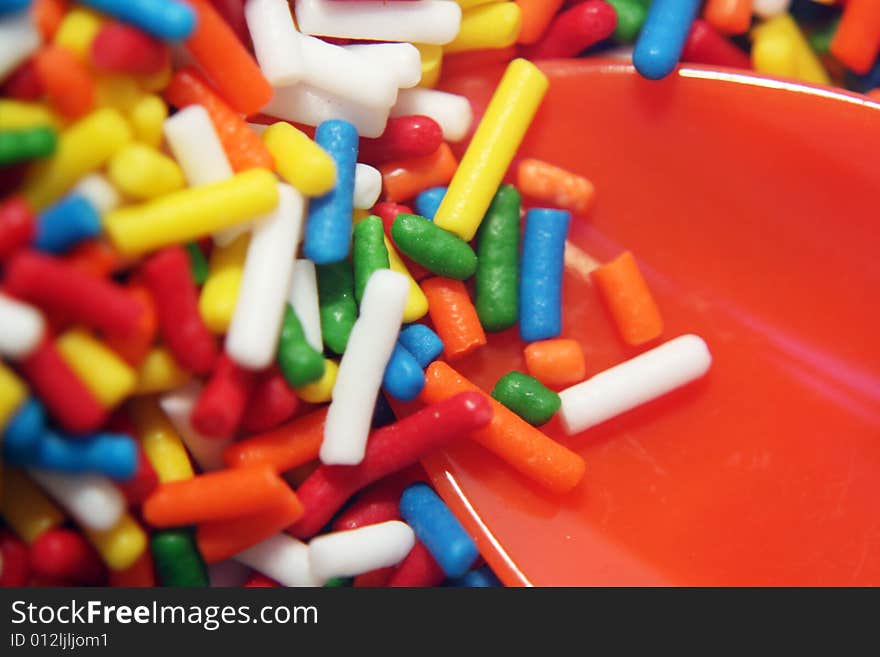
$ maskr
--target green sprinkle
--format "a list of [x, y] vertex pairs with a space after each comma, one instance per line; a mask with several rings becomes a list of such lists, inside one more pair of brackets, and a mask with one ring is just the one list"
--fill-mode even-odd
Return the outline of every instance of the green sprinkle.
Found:
[[190, 265], [192, 276], [196, 285], [200, 286], [204, 285], [208, 275], [208, 263], [199, 245], [195, 242], [188, 242], [186, 246], [190, 261]]
[[477, 256], [466, 241], [432, 223], [432, 221], [417, 215], [402, 213], [395, 218], [391, 231], [394, 242], [402, 252], [416, 262], [437, 275], [458, 280], [464, 280], [473, 276], [477, 266]]
[[357, 306], [354, 294], [354, 280], [351, 263], [346, 260], [337, 263], [316, 267], [319, 293], [320, 315], [323, 339], [325, 346], [336, 354], [342, 354], [345, 350], [350, 333], [357, 318]]
[[352, 585], [352, 580], [349, 578], [344, 578], [339, 577], [335, 578], [331, 578], [324, 583], [323, 587], [328, 588], [335, 588], [348, 587]]
[[377, 270], [390, 268], [389, 256], [385, 244], [383, 222], [378, 216], [370, 215], [358, 223], [354, 229], [354, 238], [352, 255], [354, 275], [354, 288], [356, 301], [360, 303], [370, 275]]
[[24, 129], [4, 131], [0, 132], [0, 166], [24, 162], [48, 156], [55, 151], [57, 143], [57, 136], [53, 129], [46, 127], [36, 127]]
[[822, 26], [810, 34], [808, 38], [811, 47], [818, 55], [827, 55], [830, 51], [830, 46], [839, 25], [840, 17], [836, 17], [835, 19]]
[[537, 426], [546, 423], [559, 409], [561, 402], [559, 395], [545, 386], [535, 378], [519, 372], [513, 371], [503, 376], [496, 384], [492, 391], [491, 396], [530, 424]]
[[191, 532], [182, 529], [160, 530], [151, 537], [151, 550], [160, 584], [165, 587], [205, 587], [209, 585], [208, 573], [203, 560], [197, 548]]
[[499, 188], [480, 226], [477, 236], [477, 248], [478, 262], [475, 281], [475, 306], [481, 323], [485, 330], [491, 332], [504, 330], [514, 325], [518, 317], [518, 283], [521, 197], [516, 188], [505, 184]]
[[295, 388], [303, 386], [321, 378], [324, 372], [324, 359], [322, 354], [318, 352], [308, 343], [301, 323], [292, 307], [288, 304], [285, 309], [277, 356], [277, 361], [282, 373], [289, 385]]
[[621, 43], [628, 44], [634, 42], [647, 16], [647, 4], [638, 0], [607, 0], [613, 6], [617, 14], [617, 26], [613, 35], [614, 39]]

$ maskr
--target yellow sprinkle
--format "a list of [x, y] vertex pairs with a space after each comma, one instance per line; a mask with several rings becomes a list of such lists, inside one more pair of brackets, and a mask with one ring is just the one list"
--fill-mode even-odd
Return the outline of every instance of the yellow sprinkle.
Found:
[[463, 13], [460, 30], [455, 39], [450, 43], [443, 46], [444, 53], [454, 53], [472, 50], [505, 48], [514, 44], [519, 36], [522, 20], [520, 7], [515, 2], [499, 2], [479, 6], [469, 9]]
[[167, 106], [163, 100], [154, 94], [145, 94], [139, 99], [130, 112], [128, 117], [135, 135], [136, 140], [154, 148], [159, 148], [162, 142], [162, 126], [168, 115]]
[[94, 40], [105, 21], [100, 15], [90, 10], [80, 7], [73, 7], [65, 16], [55, 33], [53, 40], [55, 45], [62, 46], [75, 53], [84, 61], [91, 62], [91, 47]]
[[140, 87], [147, 93], [157, 93], [165, 89], [169, 83], [173, 73], [172, 67], [170, 64], [158, 72], [153, 74], [136, 76], [135, 77]]
[[819, 59], [810, 46], [794, 19], [789, 14], [784, 13], [764, 22], [756, 27], [752, 32], [753, 47], [752, 58], [755, 70], [777, 76], [788, 77], [812, 83], [826, 85], [830, 84], [830, 77]]
[[428, 301], [417, 282], [411, 275], [395, 248], [390, 241], [385, 235], [385, 244], [389, 257], [390, 269], [396, 272], [403, 274], [409, 279], [410, 287], [402, 320], [406, 323], [414, 322], [426, 315], [428, 311]]
[[798, 70], [796, 51], [791, 39], [785, 36], [775, 35], [767, 35], [755, 41], [752, 51], [752, 59], [754, 70], [780, 77], [796, 78]]
[[323, 376], [317, 381], [295, 389], [298, 397], [309, 403], [321, 403], [330, 401], [338, 372], [338, 366], [336, 362], [330, 359], [325, 358], [325, 366]]
[[105, 409], [114, 407], [133, 392], [136, 382], [136, 376], [134, 370], [114, 352], [106, 347], [103, 343], [80, 329], [74, 329], [66, 332], [55, 341], [61, 356]]
[[27, 397], [28, 391], [26, 386], [22, 380], [9, 368], [4, 363], [0, 362], [0, 436], [2, 436], [2, 432], [6, 425]]
[[4, 472], [2, 500], [0, 500], [0, 513], [14, 532], [26, 542], [31, 543], [45, 531], [61, 525], [66, 518], [60, 510], [26, 474], [19, 470], [10, 468]]
[[145, 532], [130, 514], [126, 513], [115, 526], [108, 530], [100, 531], [83, 528], [85, 535], [101, 556], [106, 565], [112, 570], [118, 571], [127, 569], [137, 561], [147, 548], [147, 537]]
[[130, 113], [144, 95], [133, 76], [110, 74], [96, 75], [96, 104], [100, 107], [111, 107], [125, 114]]
[[111, 158], [108, 168], [108, 178], [122, 193], [137, 199], [148, 199], [164, 196], [181, 189], [186, 185], [182, 171], [174, 160], [155, 149], [140, 143], [133, 143], [118, 152]]
[[443, 50], [442, 46], [431, 44], [414, 44], [420, 52], [422, 70], [421, 79], [418, 86], [422, 87], [433, 88], [439, 79], [442, 69], [442, 64]]
[[102, 167], [115, 153], [133, 138], [128, 124], [118, 111], [110, 108], [104, 108], [95, 111], [72, 125], [60, 134], [56, 151], [52, 157], [31, 168], [24, 190], [24, 195], [35, 209], [40, 210], [57, 200], [84, 176]]
[[477, 6], [492, 3], [499, 2], [502, 0], [456, 0], [463, 10], [467, 10]]
[[215, 246], [211, 254], [208, 276], [201, 290], [199, 301], [200, 314], [207, 327], [216, 334], [226, 333], [233, 315], [238, 296], [244, 264], [250, 239], [248, 234], [243, 234], [227, 246]]
[[191, 478], [194, 474], [187, 452], [180, 438], [167, 418], [158, 405], [154, 397], [140, 397], [132, 400], [129, 406], [130, 416], [148, 459], [155, 470], [161, 483]]
[[150, 349], [137, 371], [137, 383], [134, 391], [134, 395], [143, 395], [169, 391], [182, 386], [190, 380], [190, 374], [179, 367], [168, 349], [163, 346], [157, 346]]
[[45, 106], [41, 104], [10, 99], [0, 99], [0, 131], [22, 129], [45, 126], [54, 127], [58, 126], [58, 121], [51, 111]]
[[126, 255], [135, 255], [171, 244], [185, 242], [242, 223], [273, 209], [278, 203], [277, 178], [269, 170], [257, 168], [243, 172], [220, 182], [175, 192], [141, 205], [131, 206], [116, 210], [105, 217], [105, 228], [118, 249]]
[[546, 92], [549, 83], [547, 78], [532, 62], [519, 58], [509, 64], [464, 155], [435, 216], [434, 223], [468, 241], [473, 238]]
[[300, 130], [285, 122], [277, 122], [264, 131], [262, 138], [267, 148], [274, 158], [277, 172], [281, 177], [306, 196], [320, 196], [330, 191], [335, 184], [336, 174], [335, 162], [327, 152]]

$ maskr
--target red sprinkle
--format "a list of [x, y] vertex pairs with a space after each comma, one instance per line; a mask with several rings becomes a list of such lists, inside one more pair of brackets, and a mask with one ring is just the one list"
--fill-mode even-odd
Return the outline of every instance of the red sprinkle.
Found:
[[[116, 486], [122, 491], [129, 506], [139, 506], [159, 484], [158, 476], [147, 456], [139, 440], [134, 440], [138, 453], [137, 468], [134, 475], [129, 479], [123, 482], [115, 482]], [[136, 436], [137, 431], [128, 413], [119, 409], [111, 415], [107, 423], [107, 428], [111, 431]]]
[[191, 274], [188, 254], [183, 247], [175, 246], [164, 249], [150, 258], [141, 269], [145, 282], [153, 297], [156, 306], [160, 332], [170, 350], [181, 367], [198, 374], [206, 374], [210, 372], [217, 357], [217, 346], [214, 338], [205, 325], [198, 310], [198, 292]]
[[336, 466], [320, 465], [303, 483], [296, 493], [305, 508], [305, 514], [289, 530], [301, 539], [311, 537], [321, 529], [352, 494], [370, 483], [413, 464], [423, 456], [487, 424], [492, 418], [492, 409], [485, 397], [478, 393], [461, 393], [424, 409], [391, 425], [375, 430], [368, 441], [364, 460], [358, 466]]
[[400, 492], [393, 490], [382, 482], [379, 482], [365, 491], [360, 497], [335, 520], [332, 527], [333, 531], [344, 531], [392, 520], [400, 520], [399, 506]]
[[57, 312], [72, 321], [115, 335], [130, 335], [137, 331], [144, 307], [121, 286], [92, 275], [57, 259], [31, 251], [19, 251], [8, 260], [5, 281], [5, 290], [15, 296], [39, 306], [48, 312]]
[[617, 14], [612, 6], [603, 0], [588, 0], [557, 15], [543, 36], [536, 44], [522, 49], [522, 55], [530, 59], [545, 58], [562, 58], [573, 57], [589, 47], [611, 36], [617, 26]]
[[14, 196], [0, 203], [0, 260], [5, 259], [15, 251], [29, 244], [36, 234], [36, 219], [27, 202], [21, 196]]
[[269, 588], [280, 587], [280, 584], [273, 580], [259, 573], [255, 573], [242, 585], [246, 588]]
[[752, 69], [750, 57], [703, 19], [698, 19], [694, 22], [684, 47], [682, 58], [682, 62], [746, 69]]
[[24, 586], [29, 582], [30, 574], [28, 551], [27, 545], [7, 529], [0, 529], [0, 587], [19, 587]]
[[37, 71], [34, 59], [30, 58], [17, 68], [8, 76], [0, 89], [0, 96], [25, 101], [37, 101], [42, 98], [44, 91], [43, 85]]
[[159, 484], [158, 476], [139, 442], [137, 443], [138, 453], [138, 457], [137, 468], [134, 475], [126, 481], [117, 484], [125, 496], [127, 501], [130, 506], [140, 506], [145, 500]]
[[211, 2], [217, 12], [223, 19], [237, 37], [249, 50], [253, 50], [250, 36], [244, 12], [244, 3], [240, 0], [211, 0]]
[[103, 585], [107, 578], [107, 573], [99, 555], [80, 533], [65, 528], [54, 528], [44, 532], [30, 545], [30, 565], [34, 573], [39, 576], [66, 580], [79, 585]]
[[63, 359], [51, 339], [47, 338], [29, 355], [19, 362], [22, 372], [51, 414], [65, 430], [74, 433], [83, 433], [96, 430], [103, 424], [106, 418], [106, 411]]
[[247, 433], [261, 433], [272, 429], [280, 425], [292, 417], [299, 406], [299, 400], [276, 366], [261, 374], [254, 386], [241, 423], [242, 429]]
[[153, 298], [147, 288], [136, 282], [129, 282], [127, 287], [129, 294], [142, 304], [144, 309], [135, 332], [127, 336], [117, 336], [111, 335], [105, 336], [105, 344], [133, 366], [138, 366], [148, 353], [154, 341], [158, 328], [157, 315]]
[[413, 548], [395, 570], [387, 582], [388, 587], [431, 587], [439, 585], [446, 579], [445, 574], [442, 569], [427, 549], [421, 542], [417, 541]]
[[390, 161], [430, 155], [436, 151], [443, 141], [442, 130], [437, 122], [427, 116], [416, 115], [388, 119], [385, 131], [382, 136], [374, 139], [364, 138], [360, 140], [358, 155], [359, 161], [375, 165]]
[[147, 75], [160, 72], [170, 64], [170, 51], [165, 43], [148, 35], [135, 27], [121, 22], [108, 22], [99, 31], [92, 43], [91, 53], [92, 63], [98, 71]]
[[364, 573], [355, 577], [352, 585], [356, 588], [376, 588], [386, 586], [388, 581], [395, 569], [394, 567], [387, 567], [378, 569]]
[[241, 422], [255, 381], [255, 374], [240, 367], [224, 353], [219, 358], [213, 373], [202, 391], [191, 415], [192, 424], [199, 432], [208, 437], [225, 438], [233, 435]]

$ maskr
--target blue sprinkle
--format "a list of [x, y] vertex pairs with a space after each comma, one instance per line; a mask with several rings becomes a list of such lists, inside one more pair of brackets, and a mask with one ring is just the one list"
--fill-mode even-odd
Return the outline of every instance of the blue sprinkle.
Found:
[[337, 175], [335, 188], [326, 195], [312, 199], [310, 203], [303, 246], [304, 255], [318, 265], [332, 264], [344, 260], [349, 254], [351, 242], [354, 184], [358, 145], [358, 135], [354, 125], [342, 120], [331, 120], [323, 123], [316, 129], [315, 142], [330, 154], [336, 164]]
[[519, 291], [519, 330], [523, 341], [530, 342], [557, 337], [561, 332], [561, 300], [565, 242], [570, 220], [570, 212], [551, 209], [531, 209], [527, 214], [522, 244], [521, 269]]
[[450, 586], [478, 588], [487, 587], [499, 587], [504, 586], [487, 565], [482, 567], [468, 572], [460, 578], [450, 580], [446, 583]]
[[398, 340], [400, 344], [410, 352], [416, 360], [421, 368], [425, 368], [432, 362], [438, 358], [443, 351], [444, 345], [439, 336], [430, 328], [421, 324], [410, 324], [401, 330]]
[[[10, 461], [16, 464], [69, 474], [92, 473], [102, 474], [114, 479], [123, 481], [131, 478], [136, 473], [138, 462], [138, 452], [135, 442], [130, 436], [123, 434], [100, 433], [85, 437], [71, 437], [62, 435], [47, 429], [41, 435], [35, 448], [28, 453], [16, 453]], [[4, 456], [8, 456], [4, 448]]]
[[101, 231], [101, 220], [98, 211], [87, 198], [79, 194], [71, 194], [41, 213], [37, 222], [34, 246], [39, 250], [54, 254], [63, 254], [81, 242], [99, 235]]
[[0, 0], [0, 15], [24, 10], [30, 7], [31, 3], [31, 0]]
[[41, 402], [30, 396], [16, 412], [9, 421], [3, 433], [3, 456], [10, 462], [26, 462], [36, 450], [42, 435], [46, 429], [46, 414]]
[[423, 483], [416, 483], [404, 490], [400, 503], [400, 514], [439, 564], [447, 577], [456, 578], [465, 574], [475, 561], [479, 554], [475, 543], [446, 505], [430, 487]]
[[154, 36], [164, 40], [177, 41], [185, 39], [192, 35], [196, 27], [196, 13], [190, 6], [176, 0], [81, 0], [84, 4], [131, 24]]
[[415, 203], [415, 207], [418, 214], [432, 221], [447, 191], [447, 187], [441, 186], [429, 189], [422, 192], [417, 196]]
[[699, 8], [701, 0], [653, 0], [644, 24], [639, 35], [633, 54], [633, 63], [638, 72], [645, 77], [654, 80], [664, 78], [674, 70], [680, 59], [686, 40]]
[[383, 381], [383, 388], [389, 395], [401, 401], [411, 401], [417, 397], [425, 385], [425, 376], [422, 368], [412, 354], [398, 342], [395, 346], [385, 370]]

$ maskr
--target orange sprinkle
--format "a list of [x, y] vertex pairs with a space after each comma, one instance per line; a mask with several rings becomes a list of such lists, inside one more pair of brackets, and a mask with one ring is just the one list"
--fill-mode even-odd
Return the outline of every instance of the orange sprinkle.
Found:
[[447, 359], [452, 360], [462, 357], [487, 343], [487, 339], [475, 308], [462, 281], [439, 277], [423, 280], [420, 284], [429, 304], [429, 315], [437, 333], [444, 343], [444, 353]]
[[327, 412], [327, 407], [323, 407], [272, 430], [246, 439], [231, 445], [224, 451], [224, 460], [228, 466], [235, 467], [261, 465], [271, 465], [279, 472], [287, 471], [317, 459], [322, 439]]
[[143, 504], [143, 518], [155, 527], [179, 526], [201, 522], [231, 519], [265, 510], [280, 503], [291, 490], [270, 465], [229, 469], [199, 475], [188, 479], [162, 483], [152, 492]]
[[247, 124], [242, 117], [231, 108], [219, 97], [200, 73], [190, 66], [175, 72], [163, 95], [168, 103], [178, 108], [196, 104], [202, 105], [208, 113], [216, 130], [233, 169], [238, 172], [253, 168], [263, 168], [274, 169], [274, 161], [260, 137]]
[[534, 342], [526, 346], [524, 353], [528, 373], [549, 387], [557, 389], [561, 389], [582, 381], [586, 375], [585, 359], [582, 348], [577, 341], [570, 339], [558, 338]]
[[593, 205], [595, 197], [595, 188], [589, 180], [563, 169], [537, 159], [525, 159], [520, 161], [517, 170], [517, 185], [522, 194], [542, 203], [548, 203], [581, 215], [586, 214]]
[[196, 30], [185, 43], [187, 48], [219, 89], [221, 95], [232, 108], [244, 114], [252, 114], [261, 110], [272, 99], [273, 89], [262, 73], [253, 57], [226, 22], [207, 0], [187, 0], [197, 13]]
[[539, 41], [565, 0], [515, 0], [521, 9], [522, 23], [518, 43], [525, 44], [532, 44]]
[[849, 0], [844, 9], [841, 20], [830, 46], [831, 53], [848, 68], [857, 74], [865, 74], [870, 70], [880, 50], [880, 3], [875, 0]]
[[52, 106], [64, 117], [74, 119], [81, 117], [90, 111], [94, 105], [96, 93], [95, 82], [85, 64], [73, 53], [65, 48], [49, 44], [37, 54], [34, 60], [35, 70]]
[[426, 156], [413, 158], [386, 163], [378, 168], [382, 175], [384, 200], [391, 202], [399, 202], [412, 198], [422, 191], [437, 186], [445, 185], [449, 183], [458, 166], [455, 158], [448, 144], [444, 142], [434, 153]]
[[196, 531], [196, 539], [199, 550], [205, 560], [209, 564], [224, 560], [281, 531], [298, 520], [305, 510], [294, 492], [288, 488], [286, 494], [275, 504], [261, 511], [232, 519], [205, 523], [198, 525]]
[[610, 311], [622, 338], [629, 345], [636, 346], [646, 343], [660, 336], [663, 330], [663, 321], [660, 312], [632, 254], [626, 251], [616, 259], [591, 272], [591, 276]]
[[745, 33], [751, 25], [752, 11], [752, 0], [708, 0], [704, 13], [705, 20], [722, 33], [736, 35]]
[[448, 365], [440, 361], [434, 361], [426, 371], [426, 384], [419, 399], [428, 404], [436, 403], [462, 392], [472, 391], [484, 394], [493, 407], [493, 418], [489, 425], [477, 431], [472, 432], [470, 437], [498, 456], [512, 467], [530, 479], [558, 494], [568, 492], [580, 482], [585, 472], [585, 463], [579, 455], [557, 443], [485, 393]]
[[31, 5], [31, 15], [35, 24], [46, 42], [51, 41], [69, 9], [67, 0], [34, 0]]

